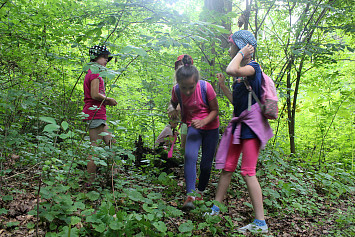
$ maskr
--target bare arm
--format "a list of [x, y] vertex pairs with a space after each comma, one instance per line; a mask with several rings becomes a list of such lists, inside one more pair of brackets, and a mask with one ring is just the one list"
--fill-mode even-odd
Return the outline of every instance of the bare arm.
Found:
[[117, 105], [117, 101], [114, 99], [106, 96], [100, 93], [99, 92], [99, 80], [98, 78], [91, 80], [91, 87], [90, 94], [92, 98], [96, 100], [101, 101], [105, 100], [106, 104], [106, 105], [110, 105], [113, 106]]
[[177, 120], [179, 116], [179, 111], [177, 109], [178, 103], [175, 103], [171, 100], [168, 107], [168, 117], [173, 120]]
[[220, 87], [222, 90], [224, 94], [228, 99], [232, 104], [233, 102], [233, 98], [231, 90], [225, 85], [225, 78], [223, 74], [221, 73], [217, 73], [217, 75], [215, 76], [217, 76]]
[[192, 120], [190, 125], [198, 129], [203, 127], [211, 122], [217, 117], [219, 109], [218, 105], [217, 98], [214, 99], [208, 102], [211, 111], [207, 117], [201, 120]]
[[246, 61], [251, 61], [251, 55], [254, 51], [254, 47], [248, 44], [241, 50], [236, 55], [229, 64], [226, 69], [226, 73], [231, 76], [236, 77], [242, 77], [251, 76], [255, 74], [255, 70], [251, 65], [241, 66], [242, 59], [243, 61], [244, 57]]

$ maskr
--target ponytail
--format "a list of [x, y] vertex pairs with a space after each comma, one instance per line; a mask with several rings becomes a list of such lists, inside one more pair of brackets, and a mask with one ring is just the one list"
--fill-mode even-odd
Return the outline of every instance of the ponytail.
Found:
[[182, 60], [183, 64], [176, 72], [176, 79], [177, 83], [179, 83], [189, 78], [193, 77], [196, 83], [198, 82], [199, 78], [199, 73], [196, 67], [191, 64], [193, 63], [191, 57], [187, 55], [184, 55], [184, 57]]

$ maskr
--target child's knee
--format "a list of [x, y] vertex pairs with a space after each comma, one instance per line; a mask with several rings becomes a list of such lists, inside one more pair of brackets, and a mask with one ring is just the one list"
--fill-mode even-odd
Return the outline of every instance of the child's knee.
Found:
[[226, 177], [226, 176], [230, 176], [231, 177], [233, 175], [234, 171], [230, 171], [223, 169], [222, 171], [222, 175]]
[[256, 174], [256, 169], [254, 168], [245, 168], [241, 169], [241, 175], [244, 177], [249, 176], [249, 177], [257, 175]]

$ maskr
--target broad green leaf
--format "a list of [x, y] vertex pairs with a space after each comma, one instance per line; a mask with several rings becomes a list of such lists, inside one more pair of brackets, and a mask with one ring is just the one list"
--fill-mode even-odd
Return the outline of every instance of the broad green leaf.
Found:
[[90, 65], [86, 64], [83, 68], [82, 71], [86, 73], [90, 68]]
[[89, 200], [93, 201], [97, 200], [100, 196], [100, 195], [99, 193], [95, 191], [92, 191], [86, 194], [86, 195]]
[[80, 222], [81, 222], [81, 218], [76, 216], [72, 216], [71, 219], [71, 225], [75, 225]]
[[251, 204], [248, 202], [243, 202], [243, 204], [251, 208], [253, 208], [252, 204]]
[[2, 197], [2, 200], [5, 201], [9, 201], [13, 200], [13, 196], [11, 195], [6, 195]]
[[167, 227], [165, 223], [161, 221], [157, 221], [159, 222], [154, 222], [153, 224], [157, 229], [159, 231], [163, 233], [165, 233], [167, 231]]
[[90, 65], [90, 69], [93, 75], [94, 74], [99, 74], [100, 73], [100, 69], [98, 65], [94, 64], [96, 65]]
[[104, 137], [105, 136], [110, 135], [110, 134], [106, 132], [102, 132], [99, 134], [97, 134]]
[[88, 109], [91, 110], [98, 110], [100, 108], [98, 106], [94, 105]]
[[192, 48], [192, 46], [191, 45], [186, 43], [182, 43], [182, 46], [185, 48]]
[[127, 192], [126, 192], [128, 196], [128, 198], [129, 198], [134, 201], [143, 201], [144, 198], [143, 197], [141, 193], [135, 189], [131, 189], [133, 190], [127, 190]]
[[0, 211], [0, 215], [5, 214], [9, 213], [8, 212], [8, 210], [4, 208], [1, 208]]
[[98, 231], [100, 233], [104, 232], [106, 228], [106, 225], [103, 223], [102, 223], [98, 225], [94, 224], [92, 225], [96, 231]]
[[63, 121], [61, 124], [62, 127], [65, 132], [68, 128], [69, 126], [69, 124], [65, 121]]
[[122, 228], [123, 226], [124, 228], [124, 224], [120, 221], [114, 221], [110, 223], [109, 226], [112, 230], [118, 230]]
[[27, 223], [27, 226], [25, 226], [29, 229], [33, 229], [35, 226], [36, 225], [32, 222]]
[[149, 193], [147, 196], [147, 198], [152, 199], [161, 199], [162, 198], [162, 194], [160, 193], [152, 192], [154, 193]]
[[131, 45], [127, 46], [121, 50], [121, 53], [131, 53], [133, 52], [143, 57], [149, 56], [148, 55], [145, 50], [139, 47], [131, 46], [129, 46]]
[[178, 228], [180, 232], [184, 233], [191, 232], [193, 230], [194, 226], [191, 220], [189, 220], [185, 223], [183, 223], [178, 227], [180, 228]]
[[68, 138], [68, 135], [67, 134], [61, 134], [58, 136], [62, 139], [64, 139]]
[[50, 117], [40, 117], [39, 119], [42, 121], [53, 124], [56, 124], [56, 122], [54, 118]]
[[95, 215], [91, 215], [86, 218], [86, 222], [93, 223], [102, 223], [102, 221]]
[[74, 205], [76, 208], [83, 210], [85, 209], [85, 204], [82, 202], [75, 202]]
[[18, 226], [20, 223], [19, 221], [15, 221], [13, 222], [9, 222], [5, 225], [8, 227]]
[[49, 124], [45, 126], [43, 130], [43, 132], [51, 132], [59, 130], [60, 126], [55, 124]]
[[44, 217], [50, 222], [52, 222], [54, 220], [55, 216], [51, 213], [48, 212], [44, 214]]

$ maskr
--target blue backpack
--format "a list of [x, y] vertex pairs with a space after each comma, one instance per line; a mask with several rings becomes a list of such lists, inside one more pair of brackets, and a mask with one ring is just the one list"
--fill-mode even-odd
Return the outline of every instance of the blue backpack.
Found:
[[[207, 98], [207, 88], [206, 81], [202, 80], [199, 80], [200, 87], [201, 91], [201, 96], [204, 103], [209, 107], [208, 101]], [[179, 86], [177, 83], [175, 87], [175, 92], [178, 99], [179, 105], [180, 103], [181, 111], [181, 115], [183, 118], [184, 113], [183, 112], [183, 107], [181, 95], [180, 91]]]

